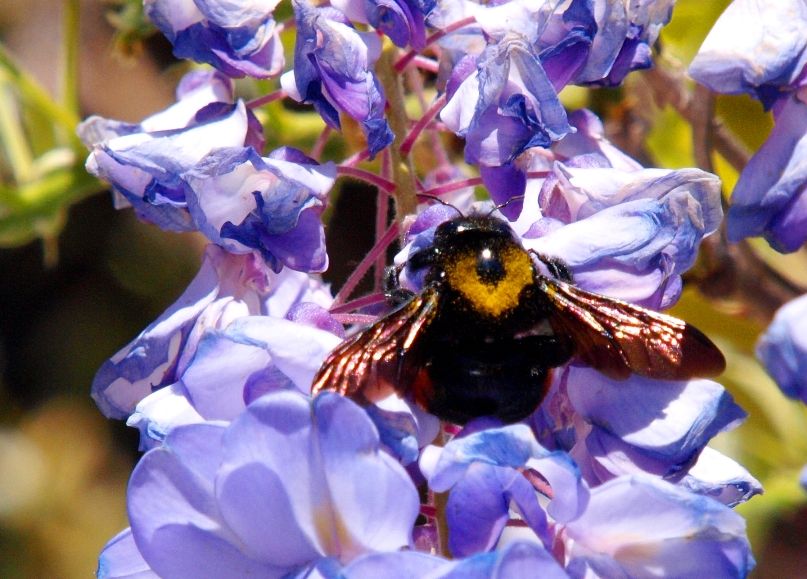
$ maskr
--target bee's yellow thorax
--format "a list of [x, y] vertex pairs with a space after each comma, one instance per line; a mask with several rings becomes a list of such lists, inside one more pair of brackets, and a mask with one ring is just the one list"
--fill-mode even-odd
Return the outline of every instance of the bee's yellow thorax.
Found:
[[467, 299], [473, 307], [481, 313], [493, 317], [500, 316], [518, 305], [520, 292], [533, 282], [533, 268], [531, 258], [527, 252], [517, 247], [509, 247], [497, 252], [506, 272], [498, 281], [492, 283], [481, 279], [477, 270], [478, 255], [474, 251], [462, 256], [454, 263], [445, 268], [448, 284]]

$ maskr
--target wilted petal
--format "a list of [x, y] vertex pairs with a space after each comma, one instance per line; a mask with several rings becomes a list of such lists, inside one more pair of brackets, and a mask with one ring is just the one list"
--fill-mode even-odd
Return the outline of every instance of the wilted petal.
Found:
[[248, 136], [248, 114], [242, 101], [236, 105], [218, 109], [215, 115], [206, 117], [204, 121], [168, 130], [131, 132], [94, 144], [86, 165], [87, 171], [111, 184], [115, 191], [131, 204], [140, 218], [153, 223], [167, 230], [183, 231], [195, 229], [187, 209], [181, 174], [191, 168], [214, 148], [243, 146]]
[[689, 469], [687, 475], [678, 483], [683, 487], [695, 493], [705, 495], [731, 507], [747, 501], [754, 496], [763, 492], [762, 485], [744, 468], [732, 459], [709, 447], [705, 447], [694, 465]]
[[370, 154], [375, 154], [390, 144], [394, 137], [384, 116], [385, 97], [381, 86], [372, 69], [380, 53], [380, 48], [376, 35], [357, 32], [341, 12], [329, 7], [313, 7], [305, 0], [295, 0], [293, 4], [297, 23], [297, 35], [295, 49], [295, 62], [293, 75], [284, 79], [283, 86], [295, 89], [290, 94], [315, 107], [327, 124], [335, 128], [340, 128], [338, 110], [342, 110], [361, 124], [366, 137]]
[[788, 303], [778, 310], [772, 322], [757, 344], [756, 353], [768, 372], [787, 396], [807, 402], [807, 296], [803, 296]]
[[244, 253], [256, 249], [277, 272], [283, 264], [302, 271], [321, 271], [327, 264], [324, 243], [324, 233], [319, 218], [323, 205], [323, 199], [335, 180], [335, 168], [332, 163], [320, 165], [307, 158], [303, 164], [270, 157], [261, 158], [253, 148], [219, 149], [210, 154], [195, 168], [184, 176], [189, 184], [188, 205], [197, 226], [208, 238], [233, 252]]
[[219, 0], [144, 0], [144, 11], [174, 46], [174, 56], [209, 64], [231, 77], [250, 76], [264, 78], [279, 75], [284, 65], [283, 49], [272, 13], [279, 0], [254, 0], [237, 3]]

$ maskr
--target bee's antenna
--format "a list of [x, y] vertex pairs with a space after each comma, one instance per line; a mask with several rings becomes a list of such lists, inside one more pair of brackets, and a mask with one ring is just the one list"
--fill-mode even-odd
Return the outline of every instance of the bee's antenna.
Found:
[[486, 215], [487, 218], [494, 212], [502, 209], [512, 203], [518, 201], [522, 201], [525, 199], [525, 195], [523, 193], [522, 195], [518, 195], [510, 198], [504, 202], [497, 205], [490, 210]]
[[459, 208], [435, 195], [427, 193], [417, 193], [416, 195], [419, 197], [423, 197], [437, 202], [445, 206], [449, 207], [453, 209], [458, 213], [460, 217], [465, 217], [463, 213]]

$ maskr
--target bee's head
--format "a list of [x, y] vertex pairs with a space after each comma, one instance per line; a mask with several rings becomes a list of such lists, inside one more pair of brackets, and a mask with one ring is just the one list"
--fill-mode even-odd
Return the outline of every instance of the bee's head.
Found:
[[456, 246], [481, 245], [492, 243], [513, 241], [518, 242], [516, 235], [507, 222], [501, 219], [487, 215], [472, 215], [454, 218], [439, 225], [435, 232], [433, 244], [436, 249], [444, 251]]

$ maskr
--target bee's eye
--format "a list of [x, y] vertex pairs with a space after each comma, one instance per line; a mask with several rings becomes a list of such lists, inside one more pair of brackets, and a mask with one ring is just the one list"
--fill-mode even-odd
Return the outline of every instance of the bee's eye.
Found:
[[495, 284], [502, 280], [506, 274], [506, 270], [500, 254], [491, 250], [490, 248], [485, 248], [478, 254], [476, 262], [476, 272], [481, 282], [489, 284]]

